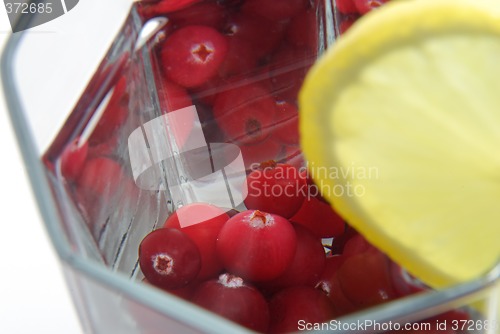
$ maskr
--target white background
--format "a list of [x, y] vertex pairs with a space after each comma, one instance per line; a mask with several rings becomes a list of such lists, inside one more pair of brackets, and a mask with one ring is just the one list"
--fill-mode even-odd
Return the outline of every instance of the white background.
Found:
[[[0, 256], [2, 260], [0, 271], [0, 333], [12, 334], [19, 333], [81, 333], [81, 328], [61, 271], [61, 266], [46, 233], [35, 203], [7, 112], [2, 88], [0, 95], [0, 139], [2, 155], [0, 166], [1, 181], [0, 186], [1, 229], [0, 236]], [[10, 33], [10, 26], [5, 11], [1, 7], [0, 14], [0, 47], [3, 51], [4, 43]]]
[[[51, 244], [38, 211], [21, 157], [6, 108], [3, 90], [0, 83], [0, 146], [2, 154], [0, 165], [0, 210], [1, 214], [0, 249], [1, 264], [0, 269], [0, 333], [10, 334], [23, 333], [77, 334], [83, 332], [61, 271], [61, 264]], [[90, 30], [98, 28], [106, 32], [105, 28], [95, 23], [100, 22], [98, 16], [109, 15], [129, 6], [130, 2], [126, 6], [124, 1], [102, 1], [99, 10], [94, 17], [97, 21], [89, 22]], [[3, 4], [0, 7], [0, 51], [3, 50], [5, 42], [11, 33], [11, 29]], [[83, 0], [69, 13], [52, 22], [68, 20], [71, 12], [73, 21], [83, 14], [85, 9], [96, 3], [91, 0]], [[36, 57], [43, 56], [44, 50], [33, 50]], [[77, 78], [73, 81], [84, 86], [86, 80]], [[52, 117], [64, 119], [64, 115], [56, 115]], [[45, 124], [37, 129], [46, 130]], [[20, 77], [29, 83], [30, 78]], [[109, 36], [115, 35], [115, 31], [111, 31]], [[50, 83], [53, 78], [45, 77]], [[70, 46], [67, 51], [76, 49]]]

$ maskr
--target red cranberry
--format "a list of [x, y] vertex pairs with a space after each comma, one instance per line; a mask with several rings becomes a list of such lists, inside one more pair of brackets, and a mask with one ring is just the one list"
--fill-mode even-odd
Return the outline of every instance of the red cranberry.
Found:
[[279, 216], [255, 210], [246, 210], [230, 218], [222, 228], [217, 239], [217, 253], [228, 271], [250, 281], [264, 281], [276, 278], [282, 274], [290, 264], [293, 259], [297, 242], [294, 228], [286, 219]]
[[242, 141], [247, 144], [263, 140], [269, 135], [275, 116], [275, 105], [267, 90], [263, 86], [256, 84], [249, 84], [244, 86], [225, 91], [218, 94], [214, 103], [213, 112], [215, 118], [220, 127], [232, 141]]
[[210, 280], [205, 282], [200, 285], [192, 299], [194, 303], [241, 325], [258, 332], [266, 333], [269, 325], [269, 310], [267, 302], [259, 291], [255, 288], [245, 283], [242, 278], [227, 273], [220, 275], [218, 280]]
[[274, 291], [288, 287], [305, 285], [314, 287], [325, 268], [326, 258], [325, 251], [320, 239], [315, 237], [310, 231], [299, 225], [294, 225], [297, 239], [297, 245], [292, 263], [288, 266], [284, 273], [277, 278], [273, 280], [266, 282], [262, 285], [266, 290], [270, 289]]
[[187, 235], [176, 229], [168, 228], [162, 228], [151, 232], [143, 239], [139, 247], [139, 262], [141, 270], [148, 281], [152, 284], [159, 287], [167, 289], [175, 289], [185, 286], [193, 280], [199, 272], [201, 265], [200, 254], [196, 246]]
[[282, 333], [297, 332], [301, 323], [321, 323], [329, 321], [337, 316], [336, 311], [332, 303], [329, 299], [322, 291], [306, 286], [287, 288], [279, 292], [270, 300], [269, 305], [271, 316], [271, 323], [269, 333]]
[[187, 88], [199, 86], [204, 83], [215, 75], [225, 58], [227, 51], [227, 40], [218, 32], [213, 28], [205, 26], [187, 26], [176, 31], [168, 37], [161, 47], [160, 52], [160, 57], [162, 62], [163, 70], [169, 79], [182, 86]]
[[216, 251], [216, 241], [220, 230], [229, 217], [223, 210], [212, 205], [201, 203], [194, 203], [183, 206], [174, 212], [164, 223], [164, 227], [174, 228], [179, 229], [187, 235], [197, 246], [201, 256], [201, 268], [196, 280], [203, 280], [214, 277], [220, 273], [223, 269], [222, 264], [218, 258]]
[[353, 0], [356, 7], [358, 11], [361, 15], [363, 15], [371, 11], [372, 10], [378, 8], [390, 0]]
[[79, 137], [77, 137], [65, 147], [61, 155], [60, 165], [61, 173], [67, 180], [72, 182], [76, 180], [80, 175], [86, 161], [88, 152], [88, 143], [85, 141], [81, 141]]
[[362, 308], [369, 307], [394, 299], [396, 294], [393, 288], [388, 266], [389, 261], [385, 255], [379, 252], [369, 252], [354, 255], [347, 257], [345, 261], [339, 269], [337, 273], [339, 282], [344, 295], [356, 306]]
[[265, 0], [247, 0], [243, 6], [242, 10], [247, 13], [251, 13], [265, 18], [269, 20], [282, 20], [291, 18], [297, 15], [302, 11], [306, 9], [307, 5], [307, 0], [275, 0], [271, 1]]
[[292, 217], [300, 208], [306, 197], [307, 188], [305, 179], [299, 174], [299, 170], [292, 166], [285, 164], [278, 164], [273, 161], [268, 161], [260, 164], [259, 168], [252, 171], [247, 178], [247, 185], [248, 193], [244, 201], [245, 205], [248, 209], [260, 210], [279, 215], [286, 218]]

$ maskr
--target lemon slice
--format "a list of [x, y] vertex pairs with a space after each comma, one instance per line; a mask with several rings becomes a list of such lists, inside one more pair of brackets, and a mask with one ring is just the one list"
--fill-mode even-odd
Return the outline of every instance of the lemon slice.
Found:
[[436, 288], [470, 280], [488, 272], [499, 261], [500, 252], [500, 2], [484, 0], [411, 0], [390, 2], [359, 21], [312, 67], [299, 94], [301, 143], [312, 176], [336, 210], [370, 241], [423, 281]]

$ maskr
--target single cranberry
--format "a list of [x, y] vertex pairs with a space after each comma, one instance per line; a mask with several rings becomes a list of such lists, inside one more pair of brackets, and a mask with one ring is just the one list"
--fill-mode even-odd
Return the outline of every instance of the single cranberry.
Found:
[[193, 203], [181, 207], [165, 220], [164, 227], [179, 229], [187, 235], [197, 246], [201, 256], [201, 268], [196, 280], [203, 280], [217, 276], [223, 270], [223, 266], [216, 253], [216, 243], [217, 237], [222, 227], [229, 218], [225, 211], [213, 205], [202, 203]]
[[309, 286], [314, 287], [325, 268], [326, 258], [325, 251], [320, 239], [316, 237], [307, 229], [299, 225], [294, 225], [297, 239], [297, 245], [294, 257], [291, 263], [287, 268], [284, 273], [277, 278], [273, 280], [265, 282], [260, 286], [267, 291], [271, 290], [274, 291], [294, 286]]
[[275, 0], [271, 1], [265, 0], [247, 0], [243, 6], [242, 11], [249, 13], [255, 14], [265, 18], [269, 20], [282, 20], [291, 18], [297, 15], [303, 11], [307, 8], [307, 0]]
[[159, 287], [167, 289], [174, 289], [183, 287], [192, 282], [199, 272], [201, 265], [200, 253], [197, 247], [188, 236], [179, 230], [171, 228], [163, 228], [152, 231], [141, 242], [139, 249], [139, 262], [141, 270], [148, 281], [152, 284]]
[[160, 57], [162, 64], [162, 68], [167, 77], [174, 82], [182, 86], [187, 88], [199, 86], [215, 76], [227, 53], [227, 40], [218, 32], [212, 27], [194, 25], [182, 28], [176, 31], [171, 35], [167, 39], [161, 46], [160, 53]]
[[66, 146], [61, 154], [60, 163], [61, 174], [69, 181], [72, 182], [76, 181], [83, 169], [85, 162], [87, 158], [88, 150], [88, 142], [80, 140], [80, 137], [77, 137]]
[[283, 217], [255, 210], [246, 210], [230, 218], [222, 228], [217, 239], [217, 253], [227, 271], [235, 274], [247, 280], [256, 282], [274, 279], [281, 275], [291, 263], [293, 259], [297, 242], [295, 232], [292, 225]]
[[372, 10], [377, 8], [388, 2], [390, 0], [353, 0], [356, 7], [358, 11], [361, 15], [363, 15], [371, 11]]
[[355, 0], [336, 0], [335, 4], [340, 13], [345, 14], [357, 14], [358, 10], [354, 1]]
[[249, 209], [260, 210], [279, 215], [286, 218], [292, 217], [299, 209], [306, 198], [307, 188], [306, 181], [300, 174], [298, 169], [290, 165], [284, 164], [278, 164], [273, 161], [268, 161], [260, 164], [259, 168], [252, 171], [247, 178], [247, 185], [248, 193], [244, 201], [245, 206]]
[[271, 318], [269, 333], [287, 333], [300, 331], [300, 323], [314, 324], [326, 322], [336, 317], [337, 313], [332, 303], [326, 295], [321, 290], [306, 286], [300, 286], [284, 289], [273, 296], [269, 303]]
[[388, 265], [389, 261], [387, 257], [380, 252], [368, 252], [353, 255], [347, 258], [337, 272], [338, 279], [343, 293], [355, 306], [362, 308], [373, 306], [394, 299], [396, 296], [392, 283]]
[[267, 332], [269, 324], [269, 309], [268, 304], [260, 292], [254, 287], [248, 284], [241, 278], [231, 274], [226, 273], [219, 276], [219, 279], [210, 280], [203, 283], [199, 286], [192, 299], [192, 302], [230, 320], [255, 331], [263, 333]]
[[246, 85], [222, 92], [218, 94], [215, 100], [213, 108], [213, 113], [216, 120], [220, 127], [233, 142], [242, 142], [246, 144], [263, 140], [270, 134], [275, 117], [275, 108], [274, 101], [270, 96], [269, 92], [262, 86], [258, 84], [246, 84]]

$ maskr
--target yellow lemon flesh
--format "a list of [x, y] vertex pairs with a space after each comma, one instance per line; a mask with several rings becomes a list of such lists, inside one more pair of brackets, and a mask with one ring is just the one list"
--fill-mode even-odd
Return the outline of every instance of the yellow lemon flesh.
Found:
[[300, 120], [301, 144], [312, 176], [337, 211], [370, 241], [424, 282], [436, 288], [470, 280], [488, 272], [498, 262], [500, 255], [500, 7], [499, 1], [477, 0], [392, 1], [360, 20], [321, 57], [308, 74], [300, 94]]

